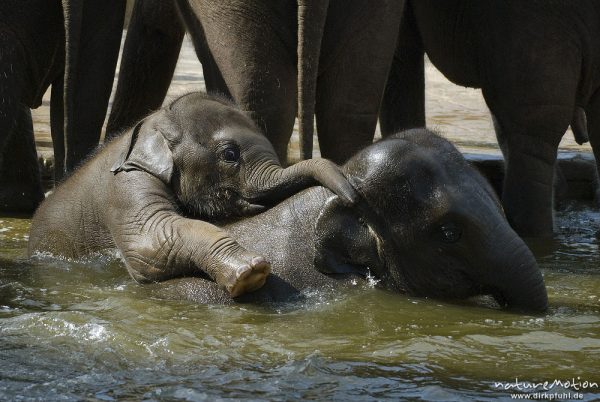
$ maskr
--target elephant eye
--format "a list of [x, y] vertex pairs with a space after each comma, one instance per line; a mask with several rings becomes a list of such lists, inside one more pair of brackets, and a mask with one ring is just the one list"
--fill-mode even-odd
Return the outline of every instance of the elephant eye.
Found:
[[442, 241], [446, 243], [455, 243], [459, 241], [462, 235], [462, 230], [457, 224], [453, 223], [446, 223], [441, 226]]
[[232, 163], [235, 163], [239, 161], [240, 157], [240, 151], [238, 147], [234, 145], [228, 145], [227, 147], [223, 149], [222, 153], [222, 157], [224, 161]]

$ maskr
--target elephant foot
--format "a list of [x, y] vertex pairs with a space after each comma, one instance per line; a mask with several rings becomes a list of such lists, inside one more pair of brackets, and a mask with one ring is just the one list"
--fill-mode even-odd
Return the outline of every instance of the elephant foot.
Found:
[[264, 257], [259, 256], [252, 258], [252, 259], [250, 264], [244, 264], [240, 266], [235, 270], [235, 274], [230, 277], [225, 285], [226, 290], [230, 293], [231, 297], [237, 297], [245, 293], [248, 293], [256, 290], [260, 288], [264, 285], [271, 270], [270, 262], [269, 264]]

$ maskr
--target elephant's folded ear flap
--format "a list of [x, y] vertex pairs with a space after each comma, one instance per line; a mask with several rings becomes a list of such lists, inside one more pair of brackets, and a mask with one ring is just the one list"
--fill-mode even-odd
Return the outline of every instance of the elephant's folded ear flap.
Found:
[[345, 274], [352, 273], [360, 275], [366, 275], [368, 267], [376, 270], [382, 266], [377, 249], [377, 242], [373, 233], [359, 216], [356, 209], [343, 204], [338, 196], [334, 196], [327, 201], [315, 224], [315, 258], [314, 262], [315, 268], [321, 272], [331, 274]]
[[132, 132], [128, 146], [124, 147], [123, 151], [116, 159], [111, 169], [112, 172], [116, 174], [122, 171], [138, 170], [147, 172], [158, 178], [166, 184], [170, 183], [173, 171], [173, 159], [172, 152], [166, 139], [159, 129], [153, 126], [151, 122], [143, 120], [135, 126]]

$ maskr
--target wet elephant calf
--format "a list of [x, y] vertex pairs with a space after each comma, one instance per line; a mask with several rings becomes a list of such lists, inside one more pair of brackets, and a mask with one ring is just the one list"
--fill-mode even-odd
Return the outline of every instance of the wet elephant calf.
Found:
[[[341, 278], [366, 276], [368, 270], [380, 279], [379, 285], [394, 291], [446, 299], [465, 298], [481, 294], [491, 294], [503, 306], [522, 311], [543, 312], [547, 307], [547, 295], [542, 276], [531, 252], [508, 224], [496, 196], [489, 185], [449, 142], [427, 130], [417, 129], [394, 135], [371, 146], [356, 155], [345, 164], [344, 170], [360, 194], [361, 200], [353, 207], [345, 206], [336, 195], [321, 187], [312, 188], [290, 198], [262, 214], [224, 226], [243, 245], [262, 252], [272, 263], [273, 271], [262, 288], [243, 297], [243, 301], [282, 301], [298, 296], [300, 291], [310, 288], [335, 287], [347, 282]], [[197, 278], [182, 278], [155, 285], [153, 292], [161, 297], [184, 299], [205, 303], [227, 303], [231, 299], [212, 282]]]
[[351, 205], [358, 195], [335, 164], [320, 158], [305, 161], [284, 169], [280, 165], [274, 149], [249, 118], [228, 101], [201, 93], [191, 93], [177, 99], [166, 107], [138, 123], [133, 129], [109, 143], [71, 176], [41, 205], [33, 218], [29, 246], [30, 254], [40, 251], [76, 258], [98, 250], [117, 247], [122, 253], [130, 274], [140, 282], [159, 281], [185, 275], [204, 275], [210, 277], [234, 296], [261, 287], [271, 267], [262, 256], [241, 246], [225, 231], [206, 221], [253, 214], [307, 187], [319, 183], [331, 189]]

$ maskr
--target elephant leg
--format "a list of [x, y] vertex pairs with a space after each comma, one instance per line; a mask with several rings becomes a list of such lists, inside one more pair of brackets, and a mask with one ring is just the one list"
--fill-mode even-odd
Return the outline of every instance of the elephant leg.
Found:
[[507, 155], [507, 151], [506, 134], [503, 129], [501, 124], [494, 114], [492, 113], [491, 112], [491, 117], [499, 146], [503, 154], [503, 155]]
[[396, 132], [412, 128], [425, 126], [425, 84], [424, 61], [424, 51], [414, 18], [411, 5], [409, 2], [405, 8], [400, 25], [400, 31], [397, 45], [385, 90], [380, 113], [380, 125], [382, 136], [387, 136]]
[[[256, 123], [273, 145], [279, 157], [284, 163], [287, 159], [287, 147], [292, 133], [296, 112], [296, 46], [297, 26], [296, 11], [297, 5], [295, 1], [257, 2], [223, 2], [219, 0], [198, 0], [191, 2], [178, 1], [187, 29], [191, 34], [196, 50], [203, 47], [210, 50], [210, 58], [201, 58], [214, 61], [232, 98]], [[203, 35], [198, 34], [200, 28]]]
[[10, 137], [17, 127], [19, 113], [22, 106], [22, 100], [25, 96], [26, 88], [23, 73], [26, 63], [22, 54], [22, 49], [18, 47], [18, 42], [17, 38], [4, 28], [0, 21], [0, 164], [1, 166], [4, 152]]
[[[526, 115], [494, 113], [499, 131], [505, 162], [505, 174], [502, 197], [502, 201], [509, 224], [523, 237], [551, 237], [553, 232], [554, 190], [554, 176], [558, 145], [569, 124], [573, 107], [541, 105], [533, 109], [537, 111]], [[532, 110], [530, 105], [529, 109], [521, 108], [521, 110]]]
[[600, 180], [597, 179], [600, 177], [600, 89], [595, 92], [595, 93], [588, 104], [585, 109], [587, 117], [589, 139], [594, 153], [597, 168], [597, 172], [595, 193], [596, 204], [600, 206]]
[[322, 45], [321, 66], [317, 86], [316, 114], [319, 143], [322, 156], [341, 164], [362, 148], [372, 143], [387, 77], [394, 53], [399, 26], [399, 21], [404, 2], [383, 2], [377, 7], [371, 7], [360, 1], [336, 1], [330, 3], [328, 18]]
[[233, 99], [216, 62], [213, 57], [209, 49], [205, 45], [202, 49], [196, 47], [196, 53], [202, 65], [206, 88], [208, 93], [216, 93], [221, 94], [231, 99]]
[[28, 107], [21, 104], [15, 117], [15, 126], [6, 143], [0, 165], [0, 210], [5, 211], [23, 213], [32, 213], [44, 198], [41, 182], [30, 111]]
[[222, 74], [208, 46], [203, 28], [193, 10], [187, 1], [177, 1], [181, 17], [190, 34], [193, 39], [194, 48], [197, 56], [202, 65], [202, 71], [205, 82], [206, 89], [208, 93], [216, 93], [221, 94], [231, 99], [233, 99], [228, 89]]
[[63, 100], [64, 88], [64, 82], [62, 78], [51, 84], [51, 91], [50, 121], [54, 155], [54, 183], [57, 184], [62, 181], [65, 170], [65, 156], [64, 133], [64, 104]]
[[135, 4], [128, 29], [121, 60], [118, 83], [107, 127], [107, 138], [111, 138], [118, 134], [161, 106], [171, 82], [177, 62], [185, 31], [180, 21], [176, 7], [173, 1], [152, 0], [138, 0]]
[[124, 19], [125, 0], [106, 0], [95, 2], [79, 0], [63, 0], [63, 3], [70, 3], [66, 9], [65, 20], [67, 38], [65, 76], [65, 144], [66, 150], [65, 167], [67, 171], [73, 170], [99, 143], [113, 83]]
[[44, 197], [41, 186], [39, 170], [35, 148], [31, 118], [29, 107], [23, 104], [22, 100], [26, 95], [26, 81], [22, 73], [25, 63], [18, 45], [18, 41], [9, 32], [0, 28], [0, 210], [10, 212], [32, 212]]
[[[564, 199], [568, 190], [568, 184], [566, 178], [563, 173], [558, 163], [554, 163], [554, 182], [553, 186], [555, 195], [553, 199], [558, 200]], [[492, 114], [491, 115], [492, 119], [499, 146], [503, 154], [504, 155], [508, 155], [508, 147], [506, 134], [497, 118]]]

